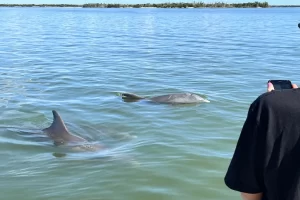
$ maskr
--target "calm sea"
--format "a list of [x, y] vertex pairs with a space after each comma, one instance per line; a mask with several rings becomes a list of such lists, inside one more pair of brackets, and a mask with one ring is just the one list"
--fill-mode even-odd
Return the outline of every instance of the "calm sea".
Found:
[[[142, 200], [200, 200], [240, 199], [239, 193], [231, 191], [225, 186], [223, 180], [250, 103], [259, 95], [266, 91], [266, 82], [270, 79], [289, 79], [300, 85], [300, 31], [297, 25], [300, 21], [300, 8], [247, 9], [93, 9], [71, 8], [0, 8], [0, 113], [0, 192], [2, 200], [37, 200], [41, 199], [54, 200]], [[39, 131], [52, 123], [52, 110], [57, 110], [71, 132], [95, 142], [100, 142], [106, 147], [103, 151], [91, 153], [71, 151], [56, 147]], [[178, 92], [194, 92], [206, 97], [211, 102], [190, 106], [176, 106], [153, 104], [143, 101], [132, 103], [123, 102], [118, 93], [127, 92], [148, 96]]]

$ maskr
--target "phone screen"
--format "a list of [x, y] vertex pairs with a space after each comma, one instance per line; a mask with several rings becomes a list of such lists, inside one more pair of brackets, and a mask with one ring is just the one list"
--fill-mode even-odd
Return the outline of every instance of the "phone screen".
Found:
[[270, 81], [273, 85], [275, 90], [291, 89], [292, 89], [292, 86], [291, 81], [287, 80], [270, 80], [269, 83]]

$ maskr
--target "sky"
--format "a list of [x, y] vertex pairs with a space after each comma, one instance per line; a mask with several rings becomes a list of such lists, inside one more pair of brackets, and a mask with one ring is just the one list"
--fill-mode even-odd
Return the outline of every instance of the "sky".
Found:
[[[121, 3], [128, 4], [133, 3], [131, 4], [140, 3], [154, 3], [175, 2], [193, 2], [194, 0], [0, 0], [0, 4], [74, 4], [95, 3]], [[209, 3], [218, 2], [235, 3], [252, 2], [257, 1], [261, 2], [266, 1], [271, 5], [298, 5], [300, 4], [300, 0], [208, 0], [195, 0], [197, 2], [202, 2]]]

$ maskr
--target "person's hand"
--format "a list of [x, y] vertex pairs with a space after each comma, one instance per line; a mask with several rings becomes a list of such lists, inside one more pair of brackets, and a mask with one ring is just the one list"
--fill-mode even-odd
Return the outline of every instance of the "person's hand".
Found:
[[[267, 91], [270, 92], [275, 89], [274, 88], [274, 87], [272, 83], [268, 82]], [[294, 89], [299, 87], [295, 84], [292, 84], [292, 86]]]

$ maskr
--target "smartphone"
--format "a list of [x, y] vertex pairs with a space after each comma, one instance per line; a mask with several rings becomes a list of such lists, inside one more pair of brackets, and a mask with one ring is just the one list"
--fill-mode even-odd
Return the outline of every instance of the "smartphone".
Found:
[[292, 84], [290, 80], [269, 80], [268, 82], [272, 83], [274, 87], [275, 90], [292, 89], [292, 87], [293, 89]]

